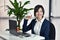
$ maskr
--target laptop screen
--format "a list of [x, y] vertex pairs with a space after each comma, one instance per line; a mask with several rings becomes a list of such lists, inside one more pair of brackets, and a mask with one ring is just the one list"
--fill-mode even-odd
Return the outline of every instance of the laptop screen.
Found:
[[17, 26], [17, 22], [14, 20], [9, 20], [9, 30], [15, 30], [16, 31]]

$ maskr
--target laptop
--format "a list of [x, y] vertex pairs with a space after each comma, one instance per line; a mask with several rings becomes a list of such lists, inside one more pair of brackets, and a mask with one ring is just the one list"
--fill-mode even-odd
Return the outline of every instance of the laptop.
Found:
[[30, 36], [30, 34], [21, 32], [17, 32], [16, 30], [17, 26], [17, 22], [14, 20], [9, 20], [9, 29], [10, 33], [16, 36], [21, 36], [19, 35], [23, 36], [28, 37]]

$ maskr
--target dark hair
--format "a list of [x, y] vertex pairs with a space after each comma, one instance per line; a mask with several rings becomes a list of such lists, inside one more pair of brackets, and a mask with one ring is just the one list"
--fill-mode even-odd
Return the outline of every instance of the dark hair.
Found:
[[42, 5], [36, 5], [34, 9], [34, 16], [36, 16], [36, 12], [40, 9], [38, 8], [42, 8], [43, 14], [44, 16], [44, 9]]

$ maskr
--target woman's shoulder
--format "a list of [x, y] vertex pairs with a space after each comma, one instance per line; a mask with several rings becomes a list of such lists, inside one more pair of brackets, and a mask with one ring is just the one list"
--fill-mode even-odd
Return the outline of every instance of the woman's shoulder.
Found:
[[46, 19], [45, 18], [45, 23], [47, 23], [53, 26], [54, 26], [54, 24], [48, 20]]
[[45, 19], [44, 22], [52, 23], [49, 21], [49, 20]]

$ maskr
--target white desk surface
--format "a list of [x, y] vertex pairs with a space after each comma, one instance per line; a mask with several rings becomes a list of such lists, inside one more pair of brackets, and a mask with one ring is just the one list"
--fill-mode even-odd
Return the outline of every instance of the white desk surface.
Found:
[[30, 37], [26, 37], [19, 35], [21, 36], [15, 36], [9, 33], [9, 31], [0, 31], [0, 36], [8, 40], [44, 40], [45, 38], [37, 35], [31, 34], [31, 36]]

